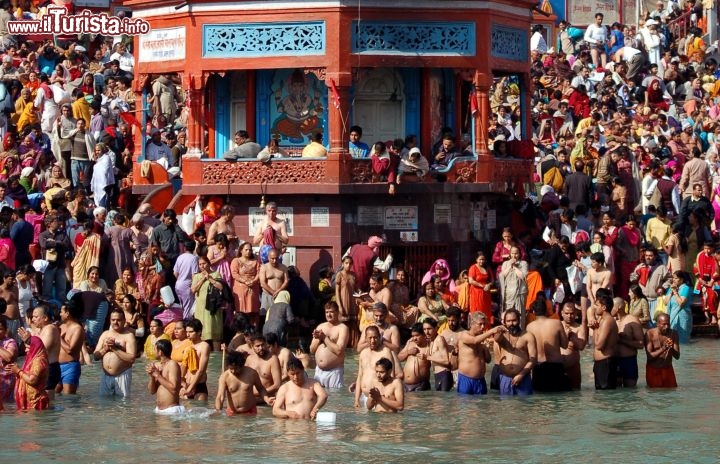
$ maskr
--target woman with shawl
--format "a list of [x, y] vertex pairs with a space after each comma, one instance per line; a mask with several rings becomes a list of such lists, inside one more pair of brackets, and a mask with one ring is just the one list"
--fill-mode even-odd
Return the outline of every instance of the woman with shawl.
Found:
[[47, 410], [50, 406], [49, 397], [45, 389], [49, 373], [48, 354], [40, 337], [32, 336], [24, 329], [19, 331], [24, 343], [28, 347], [23, 367], [19, 368], [15, 363], [5, 367], [17, 377], [15, 388], [15, 399], [18, 410]]
[[468, 274], [468, 280], [470, 287], [470, 312], [483, 312], [491, 326], [493, 323], [491, 294], [490, 292], [493, 287], [493, 281], [492, 270], [486, 261], [486, 257], [482, 252], [478, 252], [475, 264], [470, 267]]
[[421, 282], [423, 286], [428, 282], [430, 282], [434, 276], [439, 276], [451, 293], [455, 293], [455, 283], [447, 261], [443, 259], [437, 259], [431, 266], [428, 272], [424, 276]]
[[688, 343], [692, 329], [691, 300], [691, 289], [685, 273], [681, 271], [675, 271], [672, 276], [671, 285], [664, 297], [667, 313], [670, 319], [670, 325], [671, 329], [677, 332], [680, 343]]

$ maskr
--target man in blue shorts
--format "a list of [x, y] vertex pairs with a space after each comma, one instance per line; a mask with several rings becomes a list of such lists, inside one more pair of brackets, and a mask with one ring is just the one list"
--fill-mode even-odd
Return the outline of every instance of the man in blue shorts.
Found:
[[457, 392], [461, 394], [478, 395], [487, 395], [487, 385], [485, 379], [486, 364], [491, 360], [489, 349], [484, 342], [498, 333], [499, 327], [484, 333], [487, 321], [484, 312], [474, 312], [469, 315], [469, 330], [461, 333], [458, 339], [458, 369]]
[[85, 341], [85, 332], [83, 326], [78, 322], [83, 310], [71, 301], [61, 307], [60, 312], [61, 323], [59, 328], [60, 332], [60, 350], [59, 354], [60, 374], [60, 381], [56, 389], [57, 393], [72, 394], [76, 394], [81, 373], [80, 362], [81, 351]]
[[535, 338], [531, 333], [523, 331], [520, 325], [520, 314], [514, 308], [506, 311], [503, 317], [503, 326], [495, 335], [494, 340], [498, 344], [500, 351], [498, 363], [500, 367], [499, 386], [501, 395], [532, 395], [532, 380], [530, 374], [537, 358], [537, 348]]

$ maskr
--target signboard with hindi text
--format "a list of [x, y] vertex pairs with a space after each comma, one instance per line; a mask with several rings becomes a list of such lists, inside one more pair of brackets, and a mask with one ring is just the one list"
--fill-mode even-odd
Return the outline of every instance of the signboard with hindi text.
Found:
[[418, 229], [418, 206], [390, 206], [385, 208], [384, 223], [384, 228], [388, 230], [397, 230]]
[[186, 30], [184, 26], [180, 27], [153, 29], [147, 34], [139, 36], [139, 45], [138, 62], [161, 62], [173, 60], [184, 60], [186, 55]]
[[357, 221], [358, 226], [375, 226], [384, 224], [384, 211], [382, 206], [358, 206]]
[[608, 26], [617, 21], [620, 21], [620, 7], [619, 9], [620, 0], [567, 0], [567, 19], [573, 25], [584, 26], [595, 23], [594, 17], [596, 13], [601, 13], [604, 15], [603, 24]]

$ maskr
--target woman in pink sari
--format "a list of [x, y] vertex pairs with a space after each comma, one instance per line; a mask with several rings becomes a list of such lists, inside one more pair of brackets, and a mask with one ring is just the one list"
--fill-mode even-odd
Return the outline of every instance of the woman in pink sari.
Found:
[[50, 405], [49, 397], [45, 389], [49, 373], [48, 354], [40, 337], [31, 336], [29, 332], [22, 329], [19, 333], [27, 347], [27, 351], [23, 367], [19, 368], [16, 364], [6, 365], [5, 370], [11, 372], [17, 376], [15, 387], [15, 399], [18, 410], [44, 410], [49, 409]]

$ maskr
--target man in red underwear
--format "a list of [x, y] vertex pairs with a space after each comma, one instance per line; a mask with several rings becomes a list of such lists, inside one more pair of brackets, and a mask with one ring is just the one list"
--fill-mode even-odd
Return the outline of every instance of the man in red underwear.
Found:
[[648, 388], [676, 388], [677, 384], [672, 362], [672, 358], [679, 359], [680, 355], [678, 338], [678, 334], [670, 328], [670, 320], [668, 314], [662, 313], [658, 316], [657, 323], [657, 327], [648, 330], [645, 336], [645, 347], [647, 355], [646, 376], [646, 381]]

